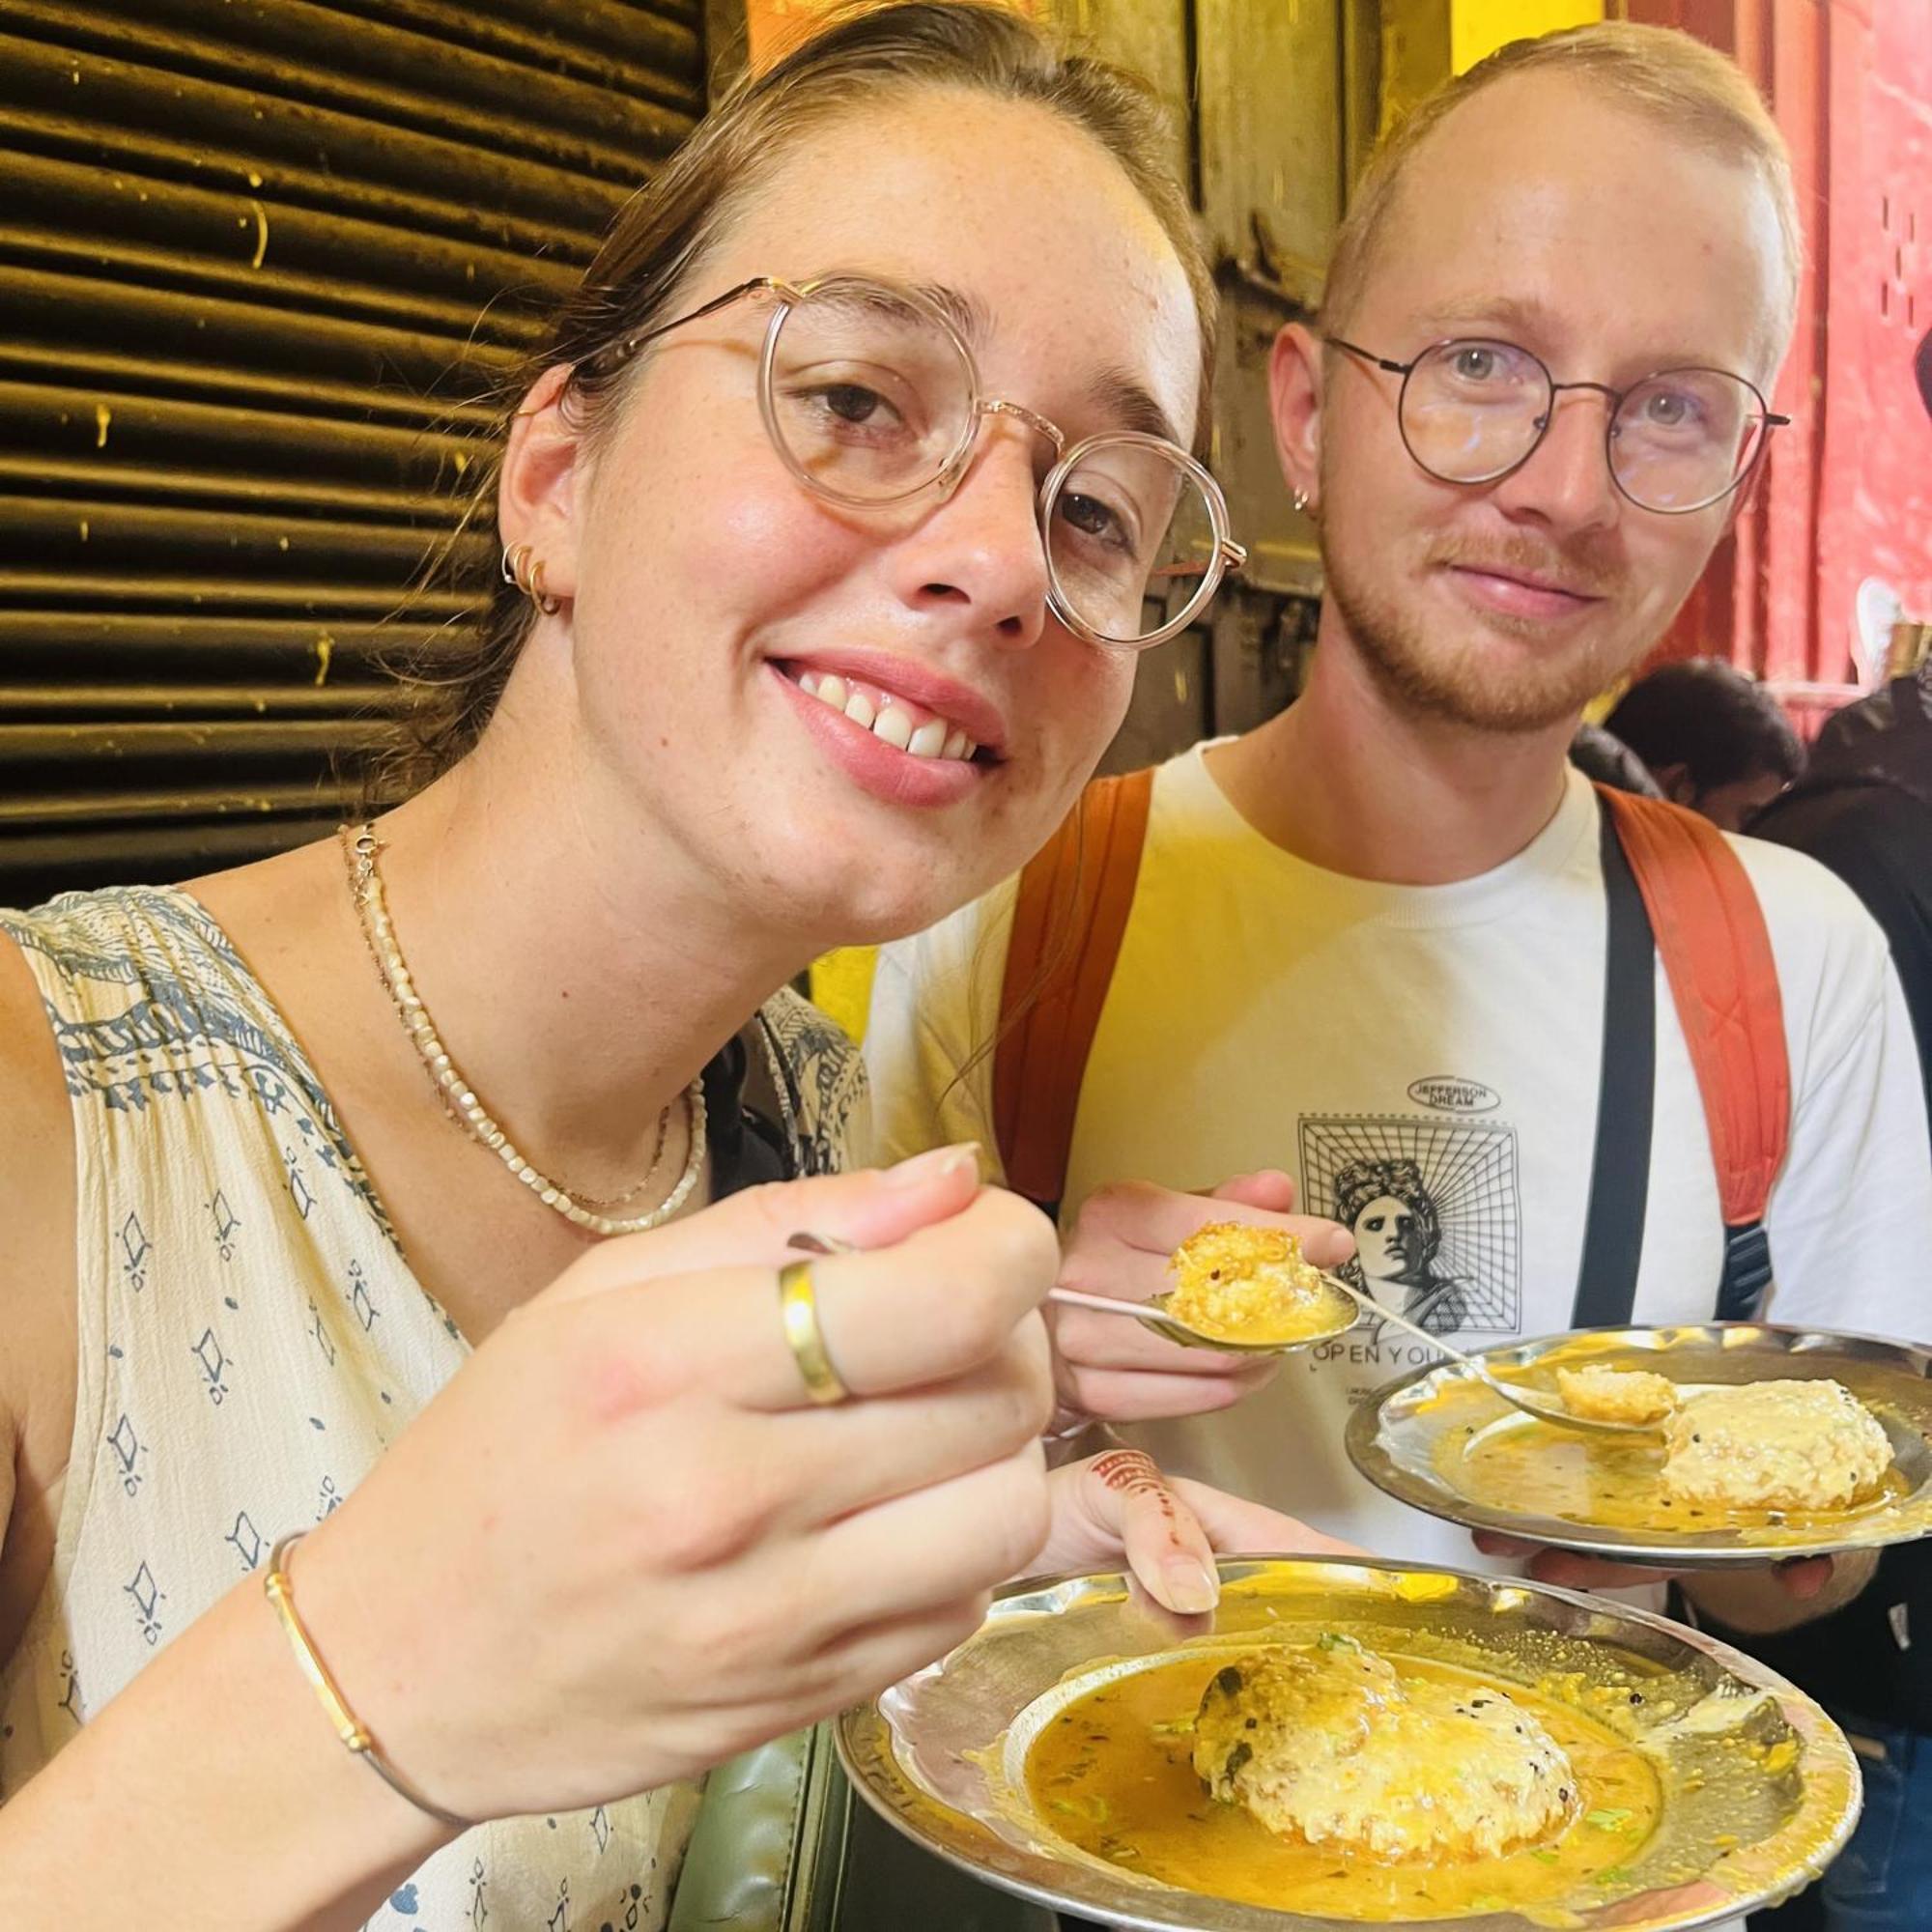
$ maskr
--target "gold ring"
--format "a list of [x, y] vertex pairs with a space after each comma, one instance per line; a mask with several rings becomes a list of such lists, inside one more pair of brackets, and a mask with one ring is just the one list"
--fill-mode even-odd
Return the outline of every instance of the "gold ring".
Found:
[[785, 1338], [812, 1402], [828, 1406], [846, 1400], [850, 1394], [830, 1360], [819, 1324], [810, 1263], [796, 1261], [781, 1269], [778, 1278], [781, 1310]]

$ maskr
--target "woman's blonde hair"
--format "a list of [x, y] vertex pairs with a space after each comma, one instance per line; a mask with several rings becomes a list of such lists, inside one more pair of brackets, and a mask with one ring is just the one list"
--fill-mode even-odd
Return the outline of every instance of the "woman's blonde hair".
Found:
[[[1186, 194], [1172, 170], [1173, 135], [1165, 112], [1147, 82], [1102, 60], [1072, 52], [1044, 28], [1000, 6], [922, 0], [915, 4], [850, 7], [771, 67], [739, 79], [660, 173], [627, 205], [557, 319], [548, 343], [503, 389], [494, 452], [501, 452], [514, 408], [544, 369], [572, 364], [571, 400], [593, 434], [630, 376], [622, 357], [595, 369], [597, 353], [668, 316], [692, 275], [740, 205], [767, 180], [801, 137], [836, 120], [929, 89], [955, 90], [1037, 105], [1089, 133], [1113, 156], [1159, 220], [1188, 279], [1201, 326], [1203, 355], [1197, 441], [1207, 436], [1215, 302], [1212, 279]], [[397, 668], [419, 695], [412, 749], [384, 774], [386, 788], [397, 792], [427, 781], [469, 751], [492, 717], [530, 625], [533, 608], [520, 589], [497, 581], [473, 641]], [[493, 526], [497, 471], [494, 453], [469, 501], [463, 526]], [[462, 547], [449, 544], [441, 552], [444, 583], [457, 573]]]
[[1545, 73], [1573, 79], [1626, 111], [1651, 120], [1688, 144], [1754, 172], [1771, 196], [1780, 235], [1784, 271], [1776, 345], [1781, 350], [1795, 318], [1804, 255], [1803, 236], [1786, 143], [1756, 88], [1731, 59], [1678, 30], [1634, 23], [1603, 22], [1509, 43], [1435, 91], [1385, 135], [1363, 173], [1334, 243], [1318, 326], [1325, 332], [1345, 329], [1360, 298], [1406, 174], [1428, 138], [1458, 106], [1499, 82], [1520, 74]]

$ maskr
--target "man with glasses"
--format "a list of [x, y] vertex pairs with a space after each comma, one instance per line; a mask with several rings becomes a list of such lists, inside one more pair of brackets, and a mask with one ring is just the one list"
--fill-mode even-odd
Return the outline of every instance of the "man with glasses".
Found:
[[[1677, 33], [1606, 23], [1506, 48], [1422, 106], [1371, 166], [1341, 233], [1319, 323], [1284, 329], [1271, 357], [1273, 422], [1288, 486], [1317, 520], [1327, 582], [1309, 684], [1293, 708], [1241, 738], [1193, 750], [1159, 770], [1073, 1119], [1062, 1200], [1071, 1208], [1067, 1279], [1121, 1292], [1114, 1262], [1140, 1210], [1123, 1176], [1181, 1188], [1267, 1168], [1243, 1193], [1262, 1206], [1341, 1214], [1345, 1174], [1401, 1171], [1405, 1211], [1434, 1232], [1430, 1281], [1451, 1287], [1458, 1343], [1484, 1348], [1602, 1321], [1590, 1203], [1621, 1177], [1628, 1207], [1605, 1231], [1630, 1249], [1629, 1320], [1710, 1321], [1728, 1254], [1700, 1088], [1668, 986], [1647, 962], [1636, 982], [1656, 999], [1649, 1136], [1599, 1130], [1606, 1078], [1640, 1055], [1606, 998], [1607, 872], [1617, 867], [1596, 794], [1564, 758], [1584, 706], [1651, 650], [1703, 570], [1785, 420], [1767, 404], [1793, 326], [1802, 248], [1786, 156], [1763, 103], [1729, 61]], [[1767, 1320], [1925, 1339], [1921, 1260], [1932, 1220], [1932, 1168], [1908, 1024], [1882, 936], [1840, 884], [1797, 854], [1736, 841], [1771, 936], [1791, 1074], [1790, 1143], [1765, 1215], [1776, 1284], [1761, 1300]], [[1269, 1388], [1223, 1415], [1246, 1385], [1227, 1359], [1174, 1348], [1130, 1322], [1056, 1310], [1063, 1398], [1179, 1468], [1288, 1508], [1382, 1554], [1469, 1565], [1467, 1535], [1383, 1497], [1350, 1468], [1341, 1439], [1351, 1403], [1430, 1353], [1388, 1328], [1292, 1357]], [[886, 1151], [996, 1131], [994, 1063], [1017, 889], [1011, 886], [881, 959], [867, 1047]], [[1819, 1561], [1687, 1585], [1737, 1629], [1783, 1628], [1857, 1592], [1869, 1568]], [[1656, 1577], [1546, 1550], [1533, 1573], [1593, 1587]], [[1060, 1006], [1028, 1013], [1029, 1055], [1053, 1057]]]

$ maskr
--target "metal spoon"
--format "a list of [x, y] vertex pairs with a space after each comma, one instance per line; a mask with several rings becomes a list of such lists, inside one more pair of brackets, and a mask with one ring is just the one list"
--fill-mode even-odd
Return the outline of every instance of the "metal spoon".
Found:
[[[1281, 1354], [1332, 1339], [1348, 1331], [1364, 1314], [1388, 1323], [1431, 1347], [1478, 1379], [1508, 1405], [1548, 1424], [1583, 1432], [1621, 1436], [1655, 1436], [1659, 1426], [1578, 1416], [1561, 1406], [1548, 1406], [1495, 1377], [1485, 1364], [1444, 1343], [1440, 1337], [1386, 1308], [1335, 1274], [1322, 1271], [1322, 1285], [1350, 1304], [1350, 1319], [1329, 1329], [1286, 1341], [1244, 1342], [1215, 1335], [1171, 1313], [1168, 1294], [1155, 1295], [1146, 1303], [1057, 1287], [1048, 1290], [1048, 1301], [1136, 1320], [1152, 1331], [1179, 1344], [1226, 1353]], [[853, 1252], [853, 1243], [802, 1232], [789, 1237], [788, 1246], [827, 1255]]]
[[1561, 1406], [1561, 1397], [1554, 1399], [1555, 1406], [1545, 1405], [1494, 1376], [1484, 1363], [1454, 1349], [1435, 1335], [1380, 1305], [1338, 1277], [1325, 1276], [1334, 1286], [1354, 1297], [1363, 1310], [1426, 1343], [1478, 1379], [1510, 1406], [1546, 1423], [1583, 1432], [1624, 1436], [1657, 1436], [1660, 1425], [1578, 1416]]
[[[1546, 1423], [1574, 1430], [1616, 1435], [1656, 1435], [1658, 1425], [1579, 1416], [1559, 1406], [1548, 1406], [1495, 1377], [1482, 1361], [1459, 1351], [1430, 1331], [1384, 1307], [1342, 1278], [1324, 1270], [1321, 1282], [1333, 1293], [1349, 1298], [1356, 1311], [1350, 1321], [1329, 1332], [1289, 1343], [1243, 1343], [1228, 1341], [1196, 1327], [1171, 1313], [1166, 1295], [1155, 1296], [1149, 1305], [1161, 1311], [1157, 1317], [1141, 1316], [1145, 1325], [1185, 1345], [1237, 1352], [1281, 1352], [1342, 1333], [1364, 1314], [1386, 1322], [1428, 1345], [1477, 1378], [1510, 1406]], [[1079, 1296], [1082, 1305], [1106, 1307], [1108, 1312], [1134, 1313], [1138, 1304], [1091, 1296]], [[1050, 1296], [1063, 1299], [1069, 1292], [1055, 1290]]]
[[[1130, 1318], [1187, 1346], [1208, 1346], [1233, 1351], [1275, 1352], [1288, 1344], [1219, 1343], [1171, 1318], [1151, 1312], [1163, 1297], [1149, 1303], [1094, 1294], [1056, 1286], [1049, 1289], [1046, 1299], [1064, 1305]], [[826, 1257], [859, 1252], [857, 1245], [841, 1238], [802, 1231], [788, 1236], [787, 1247]]]
[[[1253, 1342], [1224, 1338], [1193, 1326], [1166, 1310], [1167, 1295], [1156, 1295], [1146, 1302], [1094, 1294], [1058, 1286], [1049, 1289], [1046, 1299], [1057, 1304], [1132, 1319], [1163, 1337], [1183, 1346], [1208, 1349], [1223, 1353], [1276, 1354], [1303, 1349], [1345, 1334], [1360, 1318], [1360, 1297], [1338, 1278], [1324, 1275], [1323, 1280], [1339, 1293], [1349, 1315], [1329, 1327], [1293, 1339]], [[854, 1244], [833, 1236], [799, 1231], [788, 1237], [787, 1246], [810, 1253], [835, 1255], [856, 1252]]]

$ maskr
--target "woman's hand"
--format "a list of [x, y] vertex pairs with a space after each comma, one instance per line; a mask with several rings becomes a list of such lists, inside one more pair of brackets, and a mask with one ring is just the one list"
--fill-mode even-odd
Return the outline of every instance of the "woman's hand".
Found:
[[1160, 1605], [1179, 1614], [1198, 1614], [1214, 1608], [1220, 1593], [1214, 1554], [1247, 1552], [1360, 1555], [1358, 1548], [1323, 1535], [1295, 1519], [1190, 1480], [1165, 1477], [1143, 1451], [1122, 1449], [1057, 1469], [1051, 1479], [1052, 1529], [1033, 1567], [1037, 1575], [1078, 1573], [1124, 1561]]
[[[1285, 1173], [1267, 1170], [1233, 1179], [1205, 1197], [1134, 1181], [1102, 1188], [1087, 1200], [1067, 1236], [1059, 1281], [1065, 1287], [1122, 1299], [1146, 1300], [1173, 1286], [1168, 1264], [1173, 1251], [1202, 1227], [1223, 1219], [1281, 1229], [1299, 1237], [1309, 1263], [1332, 1269], [1353, 1253], [1353, 1240], [1339, 1224], [1293, 1214], [1294, 1185]], [[1280, 1355], [1225, 1354], [1174, 1343], [1118, 1316], [1057, 1306], [1048, 1311], [1059, 1402], [1070, 1414], [1112, 1421], [1143, 1420], [1207, 1412], [1230, 1406], [1266, 1382], [1280, 1367]]]
[[[1051, 1226], [1017, 1196], [980, 1189], [972, 1151], [951, 1149], [895, 1169], [753, 1190], [665, 1229], [602, 1244], [499, 1327], [352, 1496], [293, 1556], [293, 1599], [350, 1703], [396, 1765], [437, 1804], [467, 1818], [583, 1805], [688, 1775], [877, 1690], [944, 1652], [979, 1626], [992, 1584], [1032, 1564], [1048, 1531], [1048, 1491], [1037, 1438], [1052, 1406], [1047, 1347], [1037, 1310], [1060, 1260]], [[810, 1263], [825, 1347], [852, 1400], [814, 1406], [782, 1332], [775, 1272], [804, 1229], [865, 1248]]]

